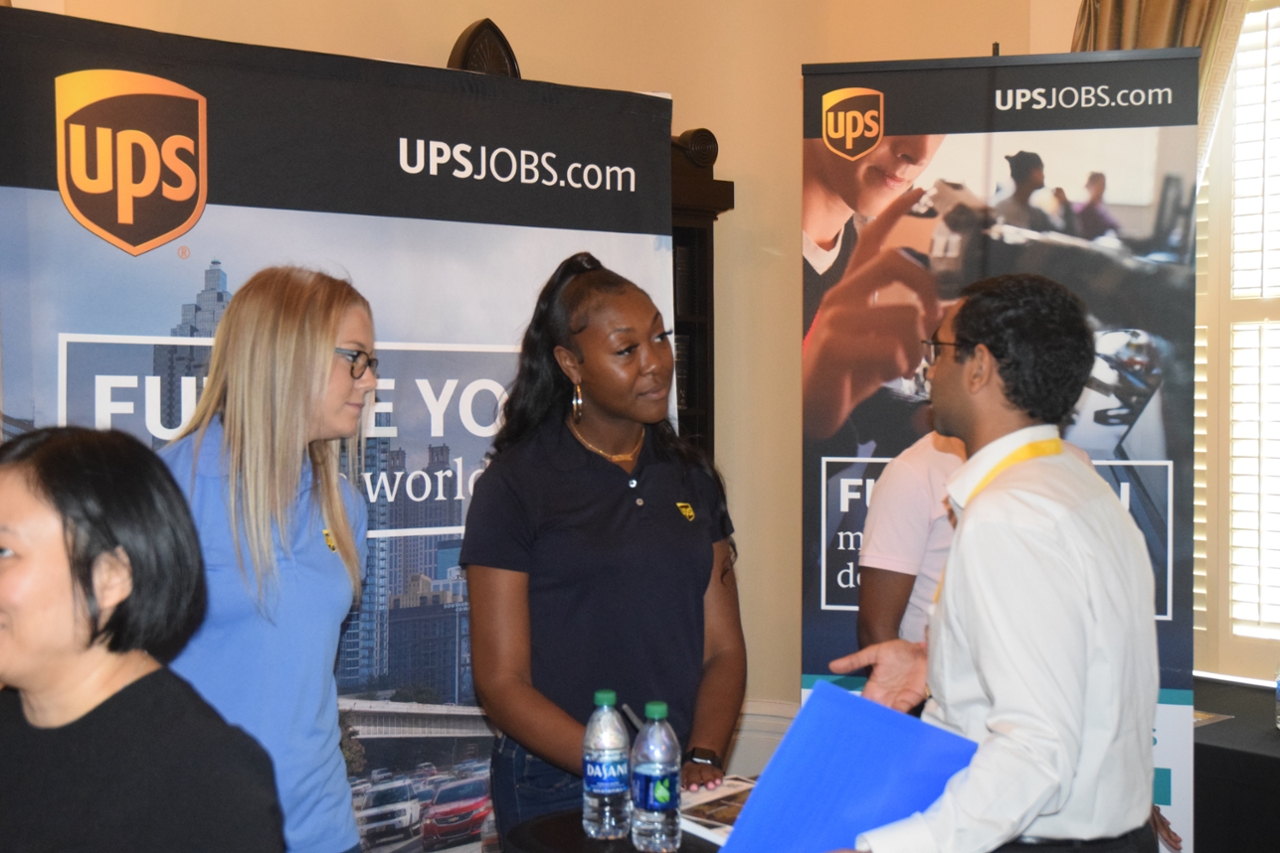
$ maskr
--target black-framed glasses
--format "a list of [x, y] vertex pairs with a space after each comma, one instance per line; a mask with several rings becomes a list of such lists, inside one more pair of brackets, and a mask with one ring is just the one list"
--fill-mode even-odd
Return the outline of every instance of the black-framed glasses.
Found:
[[365, 351], [337, 347], [334, 352], [350, 362], [351, 377], [357, 380], [361, 378], [367, 370], [372, 370], [376, 377], [379, 360]]
[[941, 352], [940, 347], [951, 346], [955, 347], [964, 346], [965, 342], [959, 340], [949, 342], [933, 340], [921, 340], [921, 342], [924, 346], [924, 357], [926, 364], [931, 365], [937, 362]]

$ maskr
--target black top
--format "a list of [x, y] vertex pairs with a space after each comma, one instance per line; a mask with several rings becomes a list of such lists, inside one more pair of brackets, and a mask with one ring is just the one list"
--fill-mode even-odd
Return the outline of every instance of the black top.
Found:
[[227, 724], [187, 683], [164, 667], [123, 688], [84, 716], [64, 726], [46, 729], [32, 727], [24, 718], [18, 694], [10, 688], [0, 692], [0, 847], [15, 853], [94, 851], [234, 851], [248, 853], [284, 850], [282, 818], [277, 799], [271, 762], [265, 751], [244, 732]]
[[803, 314], [804, 334], [807, 334], [825, 294], [828, 290], [840, 281], [846, 270], [858, 237], [854, 222], [854, 217], [850, 216], [844, 225], [840, 250], [830, 267], [824, 273], [819, 273], [807, 260], [803, 260]]
[[552, 419], [495, 458], [477, 482], [468, 516], [460, 562], [528, 573], [532, 685], [584, 725], [591, 713], [594, 690], [615, 688], [619, 700], [641, 714], [646, 701], [667, 701], [671, 723], [682, 745], [687, 743], [704, 655], [704, 596], [712, 572], [712, 545], [731, 533], [731, 524], [719, 508], [718, 490], [706, 473], [656, 456], [650, 431], [632, 474], [583, 447], [562, 422]]

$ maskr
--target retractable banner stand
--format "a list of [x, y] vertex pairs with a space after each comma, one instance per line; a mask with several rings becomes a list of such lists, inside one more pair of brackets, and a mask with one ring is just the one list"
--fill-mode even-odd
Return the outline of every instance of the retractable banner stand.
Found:
[[466, 585], [457, 568], [460, 540], [473, 485], [481, 472], [537, 292], [562, 259], [585, 250], [647, 290], [666, 317], [672, 317], [670, 102], [658, 97], [569, 87], [437, 69], [198, 40], [3, 7], [0, 12], [0, 307], [5, 437], [54, 423], [122, 428], [160, 448], [188, 418], [203, 387], [214, 330], [236, 288], [263, 266], [295, 263], [349, 278], [372, 304], [380, 369], [359, 488], [369, 502], [370, 539], [363, 598], [344, 631], [337, 667], [344, 719], [357, 736], [353, 777], [472, 772], [487, 759], [490, 731], [473, 705]]
[[927, 196], [892, 225], [882, 245], [925, 272], [873, 284], [844, 322], [849, 382], [806, 388], [803, 517], [803, 688], [825, 679], [859, 689], [863, 679], [833, 677], [827, 663], [856, 649], [863, 524], [883, 466], [931, 429], [924, 364], [903, 380], [896, 330], [921, 304], [916, 293], [931, 289], [942, 300], [954, 299], [965, 285], [988, 276], [1017, 272], [1042, 274], [1063, 283], [1085, 301], [1096, 329], [1096, 366], [1064, 437], [1086, 451], [1143, 531], [1151, 558], [1162, 685], [1155, 738], [1155, 798], [1190, 850], [1192, 823], [1192, 489], [1194, 342], [1194, 207], [1198, 49], [806, 66], [804, 70], [804, 331], [807, 336], [824, 295], [867, 260], [853, 252], [859, 239], [878, 239], [876, 218], [913, 186], [927, 189]]

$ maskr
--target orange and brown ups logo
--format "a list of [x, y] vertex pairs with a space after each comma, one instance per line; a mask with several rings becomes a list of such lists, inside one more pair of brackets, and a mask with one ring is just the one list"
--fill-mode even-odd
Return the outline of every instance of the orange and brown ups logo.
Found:
[[822, 103], [823, 138], [826, 147], [834, 153], [853, 162], [868, 154], [877, 147], [883, 137], [883, 93], [877, 90], [862, 88], [845, 88], [824, 93]]
[[69, 212], [87, 229], [135, 257], [184, 234], [198, 221], [205, 207], [207, 193], [206, 98], [190, 89], [163, 78], [120, 70], [86, 70], [56, 77], [57, 161], [59, 191]]

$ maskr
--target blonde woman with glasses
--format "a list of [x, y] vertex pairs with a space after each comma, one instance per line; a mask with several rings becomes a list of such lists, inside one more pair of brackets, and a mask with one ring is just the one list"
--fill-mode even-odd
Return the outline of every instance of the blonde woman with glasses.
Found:
[[280, 267], [259, 271], [234, 295], [216, 333], [207, 384], [190, 423], [162, 455], [190, 501], [202, 545], [210, 594], [206, 622], [171, 666], [228, 720], [256, 738], [273, 758], [288, 851], [334, 853], [360, 849], [344, 761], [340, 752], [334, 668], [342, 623], [359, 594], [368, 514], [357, 492], [339, 473], [339, 443], [356, 435], [366, 399], [377, 383], [370, 306], [351, 284], [311, 270]]

